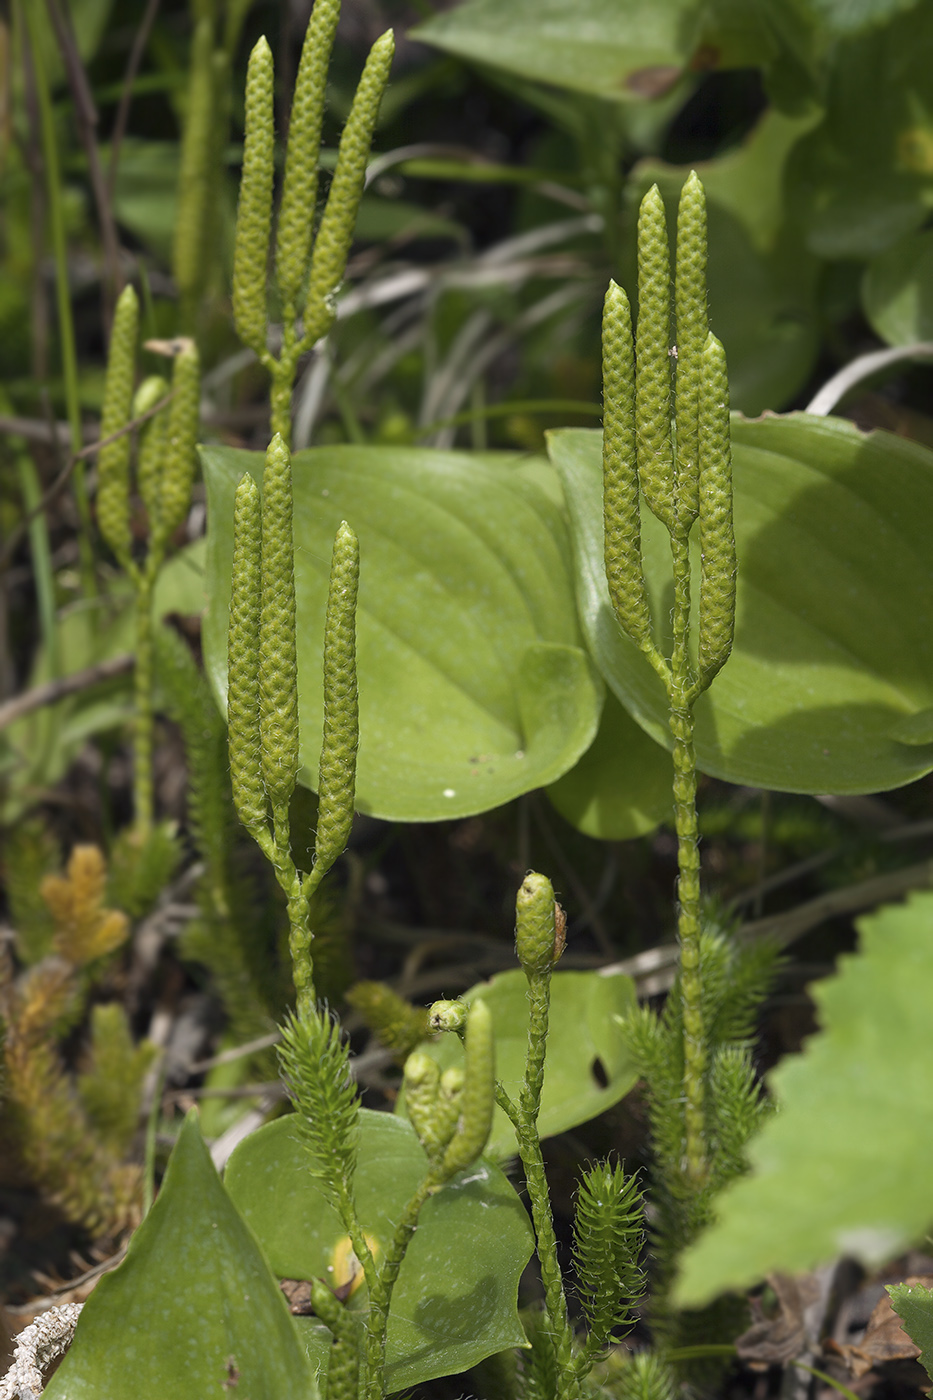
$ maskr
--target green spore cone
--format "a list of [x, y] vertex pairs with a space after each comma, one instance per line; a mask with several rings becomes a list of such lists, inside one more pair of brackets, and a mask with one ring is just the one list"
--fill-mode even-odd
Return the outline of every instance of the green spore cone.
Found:
[[651, 645], [651, 619], [641, 554], [635, 419], [635, 375], [631, 312], [625, 291], [612, 280], [605, 298], [602, 331], [603, 384], [603, 449], [605, 566], [612, 605], [622, 627], [637, 645]]
[[688, 533], [698, 515], [699, 503], [698, 421], [703, 354], [708, 330], [706, 278], [707, 260], [707, 227], [705, 193], [696, 172], [692, 172], [682, 189], [679, 207], [677, 229], [675, 289], [676, 343], [676, 507], [678, 530]]
[[251, 476], [247, 473], [237, 486], [234, 510], [234, 545], [228, 641], [228, 691], [227, 702], [229, 758], [234, 805], [240, 819], [249, 829], [263, 826], [268, 815], [260, 763], [259, 646], [261, 606], [261, 502], [259, 490]]
[[733, 518], [733, 500], [728, 378], [724, 349], [716, 337], [709, 333], [703, 352], [699, 423], [699, 451], [700, 463], [699, 496], [700, 541], [702, 566], [699, 609], [699, 685], [705, 690], [731, 654], [734, 634], [737, 566]]
[[242, 341], [262, 359], [266, 358], [266, 287], [272, 207], [274, 163], [273, 77], [272, 52], [263, 36], [257, 42], [249, 59], [245, 99], [245, 141], [235, 239], [233, 283], [233, 306], [236, 329]]
[[364, 183], [366, 166], [382, 96], [386, 86], [394, 53], [394, 36], [391, 29], [379, 38], [370, 50], [339, 145], [337, 164], [314, 246], [306, 305], [303, 344], [309, 346], [326, 333], [334, 317], [333, 298], [343, 278]]
[[423, 1052], [416, 1051], [408, 1056], [404, 1068], [405, 1103], [409, 1120], [426, 1152], [430, 1157], [436, 1146], [433, 1124], [440, 1082], [440, 1070], [436, 1061]]
[[345, 848], [353, 821], [357, 749], [359, 737], [355, 625], [359, 575], [359, 547], [356, 535], [346, 522], [342, 522], [335, 536], [324, 635], [324, 720], [318, 784], [319, 804], [315, 843], [315, 869], [325, 873]]
[[276, 434], [267, 450], [263, 481], [261, 614], [259, 664], [261, 756], [263, 781], [273, 809], [285, 812], [297, 779], [299, 756], [297, 689], [296, 616], [292, 522], [291, 458], [281, 436]]
[[663, 202], [656, 184], [646, 193], [640, 208], [637, 239], [639, 303], [636, 343], [636, 433], [639, 482], [646, 501], [653, 514], [672, 532], [676, 527], [671, 432], [671, 371], [670, 340], [671, 296], [668, 240]]
[[297, 313], [297, 302], [308, 265], [318, 183], [318, 163], [329, 60], [340, 9], [340, 0], [316, 0], [304, 40], [290, 116], [283, 192], [278, 221], [276, 251], [277, 279], [283, 305], [293, 318]]
[[[158, 533], [161, 508], [161, 487], [168, 433], [169, 412], [167, 407], [140, 427], [137, 459], [137, 484], [149, 518], [150, 535]], [[139, 387], [133, 402], [133, 417], [139, 417], [148, 412], [169, 393], [169, 382], [159, 375], [153, 375], [146, 378]]]
[[153, 532], [153, 550], [163, 549], [174, 530], [185, 520], [190, 504], [191, 492], [197, 460], [197, 445], [200, 405], [200, 362], [196, 345], [191, 339], [184, 339], [174, 361], [172, 387], [174, 396], [170, 404], [164, 462], [162, 470], [157, 530]]
[[495, 1054], [491, 1013], [486, 1003], [478, 998], [471, 1006], [468, 1013], [464, 1046], [465, 1054], [465, 1078], [460, 1099], [460, 1120], [443, 1158], [443, 1174], [448, 1178], [471, 1164], [484, 1150], [491, 1130], [495, 1096]]
[[556, 907], [553, 886], [546, 876], [532, 872], [525, 877], [516, 897], [516, 951], [519, 962], [529, 979], [549, 975], [554, 964], [557, 938], [555, 917]]
[[[135, 370], [135, 357], [139, 318], [138, 298], [132, 287], [127, 285], [118, 300], [112, 328], [102, 410], [100, 435], [103, 440], [130, 422]], [[97, 518], [102, 535], [120, 563], [126, 568], [131, 560], [132, 539], [129, 504], [129, 471], [131, 438], [127, 434], [101, 448], [98, 454]]]

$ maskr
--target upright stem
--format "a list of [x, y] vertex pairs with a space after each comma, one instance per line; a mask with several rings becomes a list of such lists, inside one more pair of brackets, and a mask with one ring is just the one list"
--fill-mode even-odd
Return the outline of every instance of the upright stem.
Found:
[[133, 778], [135, 832], [141, 844], [145, 843], [152, 829], [154, 817], [153, 756], [153, 728], [154, 722], [152, 692], [153, 678], [152, 595], [156, 571], [147, 566], [141, 572], [137, 586], [135, 613], [136, 635], [136, 657], [134, 673], [134, 735]]
[[674, 534], [671, 538], [675, 592], [674, 611], [674, 636], [670, 683], [670, 727], [674, 743], [673, 754], [674, 780], [673, 786], [675, 825], [678, 842], [678, 932], [680, 945], [681, 985], [684, 1046], [684, 1092], [687, 1171], [694, 1180], [702, 1179], [706, 1170], [704, 1107], [705, 1044], [702, 1011], [700, 961], [700, 873], [696, 800], [696, 770], [693, 704], [696, 683], [689, 663], [690, 572], [689, 549], [687, 534]]
[[388, 1317], [392, 1295], [402, 1262], [417, 1225], [421, 1210], [429, 1196], [442, 1179], [433, 1169], [425, 1178], [405, 1207], [385, 1256], [376, 1287], [370, 1289], [370, 1308], [366, 1331], [366, 1348], [367, 1370], [365, 1400], [382, 1400], [385, 1394], [384, 1375]]
[[[30, 45], [40, 117], [43, 157], [45, 165], [50, 229], [56, 270], [56, 295], [66, 407], [70, 428], [72, 453], [77, 454], [83, 447], [77, 359], [68, 274], [67, 250], [59, 164], [52, 105], [42, 57], [41, 38], [38, 32], [38, 8], [33, 0], [26, 0], [22, 7], [29, 30]], [[85, 596], [95, 596], [97, 591], [92, 544], [92, 519], [86, 486], [84, 461], [78, 459], [74, 466], [72, 477], [81, 526], [78, 543], [82, 583]]]
[[529, 1030], [525, 1080], [513, 1120], [515, 1125], [533, 1219], [546, 1307], [558, 1368], [558, 1400], [568, 1400], [576, 1391], [577, 1387], [573, 1364], [573, 1334], [569, 1323], [566, 1299], [558, 1257], [549, 1193], [537, 1125], [544, 1074], [547, 1044], [551, 973], [529, 977]]

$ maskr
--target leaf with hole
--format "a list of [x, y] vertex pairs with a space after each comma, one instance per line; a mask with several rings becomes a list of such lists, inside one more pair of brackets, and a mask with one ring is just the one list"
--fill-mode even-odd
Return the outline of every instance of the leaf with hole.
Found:
[[226, 1400], [237, 1392], [257, 1400], [280, 1400], [283, 1395], [317, 1397], [316, 1383], [295, 1324], [263, 1254], [222, 1185], [201, 1137], [195, 1109], [185, 1121], [153, 1209], [131, 1240], [124, 1263], [101, 1279], [83, 1308], [73, 1345], [42, 1395], [53, 1400], [165, 1400], [168, 1396], [192, 1395], [201, 1400]]
[[[298, 684], [304, 782], [315, 787], [322, 729], [322, 636], [332, 542], [341, 519], [350, 522], [360, 539], [358, 658], [361, 738], [356, 803], [361, 811], [391, 820], [438, 820], [484, 811], [561, 776], [588, 747], [596, 731], [603, 697], [601, 682], [582, 645], [574, 600], [569, 536], [561, 510], [524, 470], [518, 454], [477, 455], [375, 447], [333, 447], [297, 453], [294, 459], [294, 522], [298, 632]], [[203, 636], [207, 668], [218, 697], [225, 696], [227, 619], [232, 555], [233, 493], [244, 470], [261, 480], [262, 455], [206, 446], [201, 452], [209, 498], [208, 607]]]
[[[634, 984], [628, 975], [596, 972], [564, 971], [552, 976], [548, 1052], [538, 1127], [542, 1138], [561, 1133], [592, 1119], [625, 1096], [639, 1077], [626, 1049], [615, 1018], [627, 1015], [637, 1002]], [[513, 1099], [519, 1094], [524, 1075], [529, 1017], [527, 978], [519, 968], [498, 975], [463, 994], [467, 1003], [480, 996], [492, 1012], [496, 1051], [497, 1076]], [[487, 1153], [501, 1161], [517, 1153], [514, 1131], [507, 1115], [497, 1106]], [[450, 1033], [419, 1047], [445, 1068], [463, 1063], [462, 1044]], [[404, 1110], [404, 1099], [400, 1098], [398, 1112]]]
[[[532, 1251], [533, 1238], [527, 1214], [512, 1186], [496, 1167], [482, 1158], [427, 1201], [395, 1284], [389, 1319], [387, 1345], [387, 1380], [392, 1391], [461, 1371], [506, 1348], [526, 1344], [516, 1308], [518, 1281]], [[264, 1249], [274, 1271], [282, 1278], [335, 1280], [349, 1246], [341, 1222], [322, 1197], [307, 1170], [307, 1155], [294, 1114], [265, 1126], [245, 1140], [231, 1156], [224, 1179], [229, 1193]], [[384, 1250], [404, 1207], [426, 1175], [426, 1156], [408, 1122], [392, 1115], [362, 1109], [355, 1195], [361, 1225], [373, 1248]], [[328, 1340], [314, 1321], [302, 1325], [307, 1348], [318, 1368], [325, 1363]], [[351, 1306], [365, 1306], [365, 1285], [352, 1293]]]
[[[737, 783], [795, 792], [869, 793], [906, 784], [933, 770], [933, 745], [924, 713], [933, 709], [933, 572], [928, 545], [933, 529], [933, 452], [881, 431], [867, 436], [842, 420], [795, 414], [752, 422], [733, 418], [735, 522], [739, 568], [735, 651], [696, 708], [697, 763], [704, 772]], [[613, 691], [653, 738], [669, 745], [667, 700], [661, 682], [617, 624], [609, 602], [603, 566], [601, 435], [576, 428], [550, 434], [551, 454], [563, 480], [575, 538], [579, 607], [592, 653]], [[669, 540], [662, 526], [646, 510], [641, 518], [646, 574], [660, 645], [668, 655], [672, 594]], [[699, 574], [694, 530], [694, 572]]]

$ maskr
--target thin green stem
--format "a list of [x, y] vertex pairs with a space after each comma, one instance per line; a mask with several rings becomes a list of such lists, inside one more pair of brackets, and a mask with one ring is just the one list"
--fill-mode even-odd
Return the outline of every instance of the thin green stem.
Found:
[[153, 751], [154, 745], [152, 595], [157, 570], [148, 566], [140, 574], [137, 585], [135, 613], [136, 658], [134, 672], [134, 742], [133, 765], [134, 829], [140, 844], [144, 844], [151, 832], [154, 818]]
[[385, 1393], [385, 1355], [388, 1318], [392, 1295], [399, 1272], [425, 1202], [442, 1180], [439, 1174], [433, 1169], [427, 1175], [404, 1208], [392, 1239], [387, 1248], [375, 1289], [370, 1289], [370, 1309], [366, 1327], [366, 1348], [367, 1370], [365, 1400], [383, 1400]]
[[56, 679], [62, 674], [56, 613], [55, 581], [46, 516], [39, 508], [42, 493], [35, 465], [32, 459], [25, 451], [18, 455], [17, 467], [25, 517], [29, 519], [28, 532], [36, 594], [40, 633], [49, 669], [49, 679]]
[[674, 607], [674, 637], [670, 681], [670, 725], [673, 741], [675, 827], [678, 841], [678, 932], [681, 956], [681, 986], [684, 1044], [685, 1142], [687, 1169], [693, 1180], [702, 1180], [706, 1171], [706, 1153], [704, 1107], [705, 1045], [702, 1011], [700, 961], [700, 875], [696, 797], [696, 770], [693, 705], [696, 685], [689, 658], [690, 575], [689, 545], [686, 533], [672, 534], [671, 541], [675, 592]]
[[519, 1150], [525, 1175], [537, 1245], [537, 1252], [545, 1294], [545, 1305], [556, 1357], [558, 1378], [558, 1400], [569, 1400], [578, 1390], [573, 1354], [573, 1337], [559, 1262], [548, 1187], [537, 1124], [544, 1073], [547, 1044], [551, 973], [529, 976], [529, 1029], [524, 1082], [513, 1120], [516, 1126]]
[[[56, 273], [56, 293], [63, 376], [72, 452], [78, 454], [83, 446], [77, 356], [69, 286], [66, 236], [59, 161], [52, 106], [38, 25], [38, 6], [28, 0], [22, 7], [29, 30], [30, 46], [40, 117], [42, 148], [45, 167], [50, 229]], [[78, 543], [83, 591], [87, 597], [96, 596], [97, 588], [92, 543], [92, 518], [86, 486], [84, 461], [75, 461], [72, 478], [81, 526]]]

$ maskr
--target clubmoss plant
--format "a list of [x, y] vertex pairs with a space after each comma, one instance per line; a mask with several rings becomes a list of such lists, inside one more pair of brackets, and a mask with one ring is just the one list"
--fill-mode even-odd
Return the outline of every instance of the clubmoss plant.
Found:
[[[140, 304], [133, 287], [126, 287], [118, 300], [111, 338], [103, 400], [98, 468], [97, 518], [100, 531], [133, 586], [135, 595], [136, 660], [134, 678], [135, 710], [134, 765], [134, 837], [141, 848], [150, 839], [153, 827], [153, 590], [173, 534], [184, 521], [189, 507], [196, 462], [200, 392], [200, 363], [196, 345], [186, 337], [167, 342], [149, 342], [149, 348], [173, 357], [171, 389], [159, 376], [145, 380], [133, 398]], [[148, 549], [141, 559], [136, 549], [131, 494], [132, 429], [143, 428], [137, 455], [136, 483], [148, 516]]]
[[276, 355], [272, 350], [268, 312], [274, 175], [273, 60], [266, 38], [259, 39], [249, 59], [245, 105], [245, 140], [234, 258], [233, 307], [237, 332], [271, 375], [272, 430], [288, 445], [291, 433], [291, 395], [298, 360], [326, 335], [336, 315], [335, 295], [343, 278], [361, 197], [372, 138], [394, 51], [392, 30], [379, 37], [370, 51], [339, 145], [337, 161], [324, 209], [313, 240], [322, 121], [329, 58], [340, 8], [338, 0], [316, 0], [305, 38], [292, 105], [274, 260], [276, 288], [281, 309], [281, 342]]
[[[700, 974], [700, 895], [694, 740], [694, 705], [729, 657], [734, 631], [736, 560], [733, 526], [728, 384], [724, 351], [707, 327], [705, 195], [695, 172], [684, 185], [679, 207], [674, 295], [674, 339], [671, 343], [671, 277], [664, 205], [656, 185], [643, 198], [638, 225], [639, 314], [634, 342], [628, 298], [614, 282], [606, 294], [603, 326], [605, 563], [610, 595], [620, 625], [647, 658], [664, 684], [669, 703], [674, 763], [674, 804], [679, 868], [678, 891], [684, 1050], [685, 1154], [689, 1175], [700, 1183], [709, 1170], [704, 1100], [707, 1068]], [[674, 594], [672, 654], [665, 658], [655, 641], [641, 555], [639, 494], [668, 531], [671, 545]], [[691, 654], [691, 563], [688, 537], [699, 519], [701, 568], [697, 653]]]
[[[516, 899], [516, 951], [528, 983], [529, 1025], [523, 1085], [516, 1102], [500, 1082], [496, 1084], [496, 1101], [513, 1123], [526, 1182], [544, 1291], [544, 1320], [530, 1334], [532, 1353], [523, 1394], [549, 1400], [570, 1400], [579, 1395], [592, 1367], [619, 1329], [630, 1330], [635, 1310], [644, 1292], [644, 1280], [637, 1261], [643, 1238], [641, 1195], [636, 1180], [618, 1165], [598, 1164], [584, 1173], [577, 1196], [574, 1226], [574, 1252], [580, 1280], [580, 1299], [588, 1330], [581, 1345], [571, 1325], [537, 1123], [545, 1071], [552, 972], [564, 948], [565, 919], [548, 878], [532, 871], [524, 880]], [[418, 1120], [437, 1114], [444, 1079], [428, 1069], [425, 1055], [417, 1053], [406, 1066], [406, 1089], [410, 1115], [424, 1143], [425, 1133]], [[462, 1003], [437, 1002], [431, 1012], [431, 1026], [460, 1032]]]
[[339, 527], [334, 542], [324, 636], [324, 730], [318, 777], [319, 813], [314, 860], [307, 873], [298, 872], [292, 855], [289, 807], [299, 768], [299, 730], [296, 665], [294, 563], [291, 523], [291, 464], [285, 442], [276, 434], [266, 454], [262, 496], [248, 473], [239, 483], [235, 499], [233, 572], [228, 642], [228, 738], [234, 802], [238, 815], [271, 862], [288, 901], [291, 957], [299, 1014], [312, 1013], [315, 1003], [309, 910], [310, 897], [343, 849], [352, 823], [358, 731], [355, 655], [355, 619], [359, 558], [357, 537], [345, 522]]

